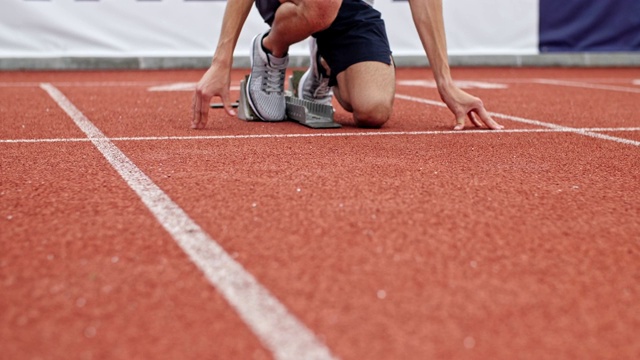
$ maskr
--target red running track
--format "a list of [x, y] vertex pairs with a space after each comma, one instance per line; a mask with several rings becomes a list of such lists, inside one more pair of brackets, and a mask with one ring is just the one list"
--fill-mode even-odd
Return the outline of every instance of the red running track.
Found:
[[[640, 355], [640, 220], [640, 75], [636, 69], [454, 69], [454, 77], [480, 97], [506, 130], [450, 132], [454, 119], [439, 103], [426, 69], [399, 69], [394, 118], [381, 130], [355, 129], [347, 113], [337, 111], [343, 129], [318, 131], [290, 123], [246, 123], [212, 110], [207, 130], [189, 130], [191, 97], [190, 89], [202, 72], [37, 72], [0, 74], [0, 319], [3, 359], [224, 359], [313, 358], [370, 359], [637, 359]], [[232, 74], [236, 86], [246, 69]]]

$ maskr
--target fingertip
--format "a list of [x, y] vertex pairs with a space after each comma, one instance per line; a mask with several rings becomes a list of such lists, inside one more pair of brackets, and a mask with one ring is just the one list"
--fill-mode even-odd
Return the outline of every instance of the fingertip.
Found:
[[499, 124], [498, 124], [484, 108], [481, 108], [479, 112], [477, 112], [477, 113], [485, 124], [491, 129], [494, 130], [501, 130], [505, 127]]
[[225, 109], [228, 111], [226, 111], [228, 115], [232, 116], [236, 116], [236, 111], [229, 107], [230, 108]]
[[205, 125], [206, 124], [201, 121], [197, 121], [192, 124], [192, 129], [199, 130], [204, 128]]
[[504, 129], [504, 126], [494, 122], [491, 127], [491, 129], [496, 130], [500, 130]]

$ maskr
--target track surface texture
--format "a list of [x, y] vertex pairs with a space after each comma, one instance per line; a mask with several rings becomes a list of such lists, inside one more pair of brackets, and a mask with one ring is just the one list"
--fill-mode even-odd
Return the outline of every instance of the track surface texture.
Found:
[[[504, 131], [468, 128], [454, 133], [452, 116], [440, 101], [427, 68], [397, 70], [397, 93], [393, 117], [381, 130], [356, 129], [348, 113], [337, 109], [336, 118], [342, 129], [312, 130], [293, 123], [244, 122], [212, 108], [206, 130], [190, 130], [192, 91], [202, 71], [79, 72], [0, 72], [0, 359], [630, 359], [640, 359], [640, 72], [636, 69], [453, 69], [454, 77], [468, 91], [481, 97]], [[233, 97], [246, 70], [232, 72]]]

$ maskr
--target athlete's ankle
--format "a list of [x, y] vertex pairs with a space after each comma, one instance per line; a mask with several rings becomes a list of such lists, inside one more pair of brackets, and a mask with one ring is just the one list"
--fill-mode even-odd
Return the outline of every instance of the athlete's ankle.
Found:
[[288, 47], [278, 49], [272, 42], [270, 37], [270, 33], [269, 33], [263, 37], [261, 44], [263, 50], [266, 53], [278, 58], [283, 58], [287, 56], [288, 54]]

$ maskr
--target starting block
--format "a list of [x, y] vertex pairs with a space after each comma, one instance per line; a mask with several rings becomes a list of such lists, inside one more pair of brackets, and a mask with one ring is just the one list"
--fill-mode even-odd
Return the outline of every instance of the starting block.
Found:
[[[286, 111], [286, 117], [288, 120], [295, 121], [305, 126], [316, 129], [337, 128], [342, 126], [338, 123], [334, 122], [334, 106], [315, 103], [307, 100], [301, 99], [297, 97], [297, 89], [300, 78], [304, 72], [300, 71], [294, 71], [293, 75], [289, 77], [289, 90], [285, 91]], [[248, 74], [240, 83], [240, 98], [237, 104], [231, 104], [237, 107], [238, 118], [245, 121], [261, 121], [253, 111], [246, 97], [246, 85], [248, 78]], [[211, 108], [220, 108], [222, 104], [211, 104]]]

